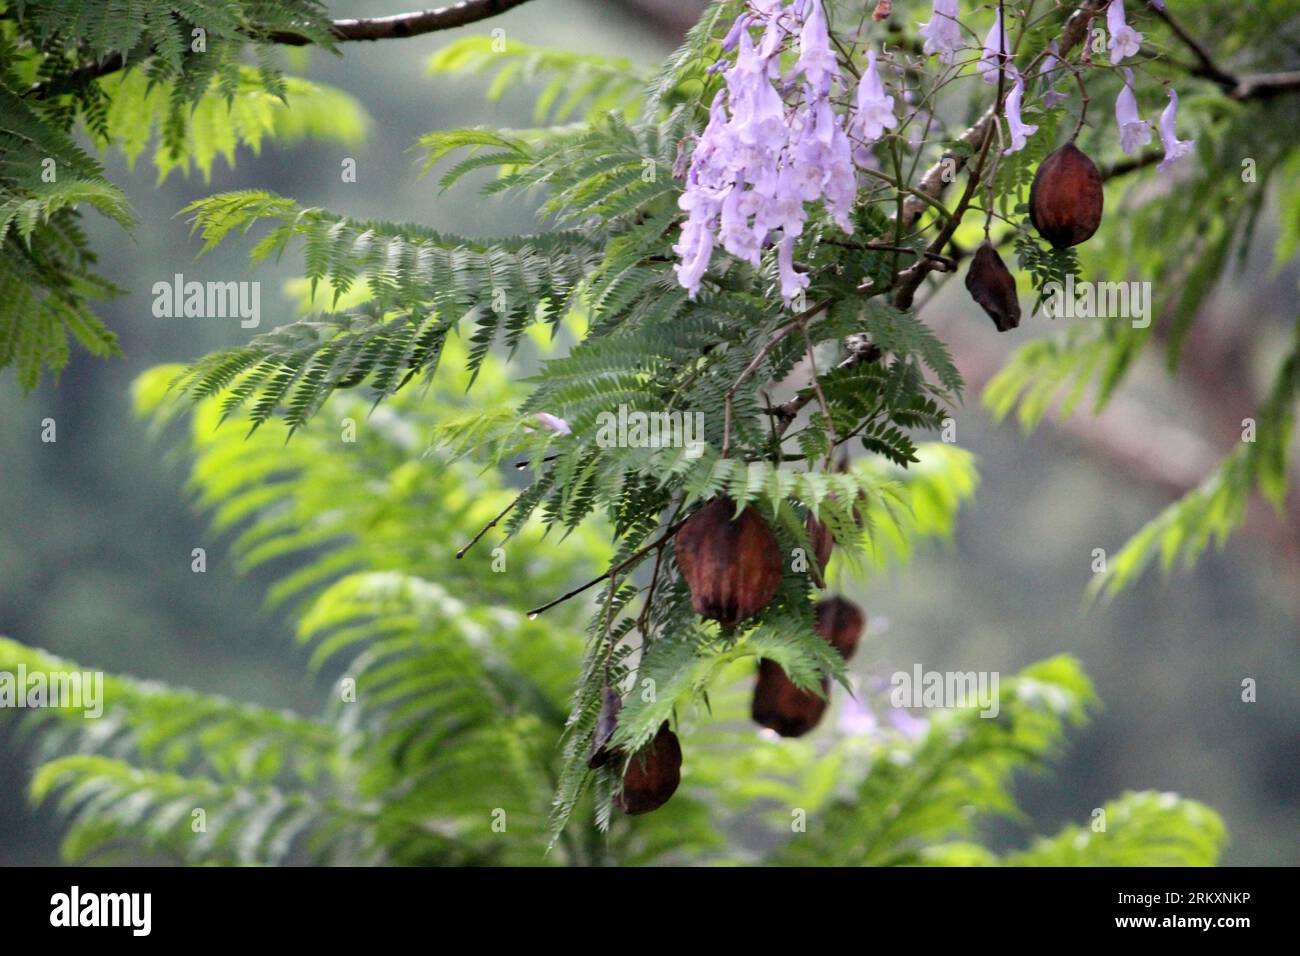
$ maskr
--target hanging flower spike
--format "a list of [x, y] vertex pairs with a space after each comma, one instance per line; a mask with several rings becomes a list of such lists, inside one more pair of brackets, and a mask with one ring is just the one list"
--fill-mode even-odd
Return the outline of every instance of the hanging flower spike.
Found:
[[1123, 3], [1123, 0], [1110, 0], [1107, 12], [1107, 25], [1110, 36], [1108, 48], [1111, 52], [1111, 63], [1117, 64], [1127, 57], [1135, 55], [1139, 52], [1143, 36], [1127, 24]]
[[1174, 163], [1190, 153], [1194, 145], [1194, 140], [1184, 141], [1178, 140], [1176, 134], [1176, 119], [1179, 99], [1176, 91], [1171, 88], [1169, 92], [1170, 101], [1162, 113], [1159, 126], [1162, 143], [1165, 155], [1158, 167], [1159, 171], [1164, 171]]
[[862, 74], [857, 93], [855, 114], [851, 122], [851, 132], [861, 140], [863, 145], [856, 150], [853, 158], [862, 166], [870, 155], [865, 146], [879, 140], [887, 129], [897, 128], [898, 121], [894, 113], [894, 97], [886, 94], [878, 71], [875, 51], [870, 51], [866, 68]]
[[1142, 146], [1149, 144], [1152, 136], [1149, 124], [1141, 120], [1133, 87], [1134, 80], [1131, 69], [1124, 69], [1125, 83], [1116, 100], [1116, 118], [1120, 130], [1121, 148], [1126, 155], [1132, 155]]
[[1023, 77], [1013, 67], [1008, 68], [1014, 74], [1014, 85], [1005, 102], [1005, 113], [1012, 142], [1010, 147], [1003, 151], [1003, 155], [1010, 155], [1023, 149], [1026, 144], [1026, 138], [1037, 132], [1039, 127], [1024, 124], [1021, 119], [1021, 112], [1025, 87]]
[[926, 56], [938, 53], [940, 63], [953, 64], [956, 53], [962, 48], [962, 38], [958, 15], [958, 0], [934, 0], [931, 20], [926, 23], [918, 25], [920, 35], [925, 38], [923, 51]]
[[995, 14], [995, 22], [986, 38], [981, 59], [976, 66], [986, 83], [995, 84], [999, 81], [1000, 64], [1009, 60], [1009, 53], [1004, 53], [1005, 39], [1001, 10]]
[[800, 34], [800, 54], [796, 69], [802, 72], [817, 94], [822, 95], [829, 92], [832, 80], [839, 77], [838, 61], [831, 50], [826, 16], [820, 0], [810, 0], [809, 9]]

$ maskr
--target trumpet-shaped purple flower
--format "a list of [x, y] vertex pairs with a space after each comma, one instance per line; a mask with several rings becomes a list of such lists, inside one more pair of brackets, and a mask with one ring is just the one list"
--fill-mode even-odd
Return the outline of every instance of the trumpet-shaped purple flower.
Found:
[[[894, 112], [894, 98], [886, 94], [878, 70], [875, 51], [869, 51], [867, 65], [862, 74], [857, 92], [855, 113], [850, 130], [864, 145], [876, 142], [882, 137], [886, 129], [894, 129], [899, 124]], [[860, 147], [855, 157], [860, 164], [864, 162], [866, 150]]]
[[1111, 63], [1117, 64], [1127, 57], [1136, 55], [1139, 51], [1144, 36], [1127, 24], [1123, 0], [1111, 0], [1107, 9], [1107, 26], [1110, 37], [1107, 48], [1111, 51]]
[[808, 0], [809, 8], [800, 36], [800, 54], [796, 69], [803, 73], [806, 81], [821, 95], [829, 92], [832, 80], [840, 77], [838, 63], [831, 49], [827, 23], [821, 0]]
[[1171, 88], [1169, 92], [1170, 101], [1162, 113], [1159, 125], [1161, 139], [1165, 155], [1158, 167], [1159, 171], [1164, 171], [1174, 163], [1190, 153], [1194, 145], [1194, 141], [1181, 141], [1177, 139], [1176, 132], [1177, 109], [1179, 100], [1176, 91]]
[[1006, 41], [1000, 9], [995, 15], [995, 22], [986, 38], [981, 59], [977, 65], [978, 70], [986, 83], [997, 83], [999, 79], [1000, 65], [1009, 61], [1010, 57], [1006, 51]]
[[940, 61], [945, 64], [953, 63], [956, 53], [962, 46], [962, 36], [958, 16], [958, 0], [934, 0], [931, 19], [927, 23], [919, 24], [919, 33], [925, 40], [922, 52], [927, 55], [938, 54]]
[[787, 302], [793, 300], [802, 290], [807, 288], [810, 283], [808, 275], [795, 271], [793, 264], [793, 256], [795, 236], [787, 234], [778, 245], [778, 267], [782, 298]]
[[1120, 130], [1121, 148], [1126, 155], [1133, 155], [1140, 147], [1149, 144], [1152, 136], [1149, 124], [1140, 118], [1136, 98], [1133, 87], [1133, 75], [1131, 69], [1124, 69], [1125, 83], [1116, 100], [1116, 118]]
[[1012, 142], [1010, 146], [1004, 150], [1004, 156], [1023, 150], [1026, 144], [1026, 138], [1039, 131], [1037, 126], [1024, 124], [1021, 118], [1021, 112], [1025, 87], [1023, 78], [1013, 67], [1009, 67], [1014, 76], [1014, 85], [1005, 102], [1005, 113]]

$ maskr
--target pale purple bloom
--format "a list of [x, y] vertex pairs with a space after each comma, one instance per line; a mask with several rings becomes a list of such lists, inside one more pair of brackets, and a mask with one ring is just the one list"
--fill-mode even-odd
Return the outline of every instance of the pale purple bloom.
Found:
[[1053, 75], [1062, 62], [1058, 59], [1059, 47], [1057, 40], [1052, 40], [1039, 71], [1039, 77], [1046, 77], [1047, 88], [1042, 95], [1043, 105], [1050, 110], [1069, 99], [1069, 95], [1056, 89], [1052, 86], [1059, 81], [1060, 77]]
[[539, 412], [534, 416], [540, 425], [546, 430], [565, 435], [571, 435], [571, 430], [569, 424], [563, 419], [545, 412]]
[[739, 41], [740, 35], [749, 26], [750, 18], [747, 13], [742, 13], [736, 20], [723, 41], [722, 48], [724, 52], [729, 52], [735, 48]]
[[[875, 143], [883, 136], [885, 129], [895, 129], [899, 123], [894, 113], [894, 98], [886, 94], [878, 71], [875, 51], [869, 51], [867, 65], [862, 74], [857, 93], [855, 114], [851, 126], [851, 132], [865, 144]], [[855, 157], [861, 165], [864, 160], [865, 149], [860, 148]]]
[[894, 728], [909, 740], [918, 740], [928, 732], [929, 724], [928, 719], [915, 717], [906, 708], [890, 708], [889, 719]]
[[1111, 63], [1117, 64], [1127, 57], [1135, 55], [1139, 52], [1143, 36], [1127, 24], [1123, 3], [1123, 0], [1110, 0], [1107, 12], [1107, 25], [1110, 36], [1108, 48], [1111, 52]]
[[941, 62], [945, 64], [953, 63], [956, 53], [962, 46], [962, 36], [958, 16], [958, 0], [934, 0], [931, 20], [924, 24], [919, 24], [919, 33], [925, 40], [923, 50], [924, 54], [929, 55], [937, 53]]
[[1009, 131], [1012, 141], [1010, 147], [1004, 150], [1004, 156], [1023, 150], [1026, 144], [1026, 138], [1039, 131], [1037, 126], [1023, 124], [1021, 117], [1024, 89], [1024, 79], [1013, 67], [1009, 69], [1014, 73], [1014, 85], [1005, 102], [1005, 112]]
[[[794, 241], [803, 233], [808, 214], [806, 203], [821, 201], [840, 229], [852, 232], [851, 211], [857, 188], [851, 143], [829, 97], [840, 72], [830, 44], [822, 0], [749, 0], [744, 27], [730, 31], [723, 45], [735, 50], [735, 62], [724, 73], [726, 85], [711, 107], [709, 124], [697, 140], [678, 205], [689, 214], [674, 249], [681, 261], [675, 266], [679, 282], [693, 298], [698, 292], [716, 244], [755, 267], [761, 266], [764, 252], [775, 243], [783, 297], [788, 301], [809, 284], [809, 278], [794, 271]], [[800, 55], [790, 76], [780, 76], [780, 59], [786, 45], [798, 37]], [[748, 28], [765, 24], [764, 35], [756, 47]]]
[[1069, 94], [1053, 89], [1047, 89], [1042, 96], [1042, 100], [1044, 107], [1050, 110], [1063, 103], [1069, 100]]
[[1058, 40], [1053, 39], [1049, 44], [1048, 51], [1045, 55], [1039, 70], [1039, 76], [1051, 73], [1057, 67], [1060, 62], [1058, 58], [1059, 50]]
[[809, 0], [809, 10], [800, 35], [800, 56], [796, 67], [819, 94], [829, 92], [832, 79], [840, 77], [838, 63], [831, 49], [827, 23], [821, 0]]
[[778, 245], [778, 265], [782, 297], [788, 303], [794, 299], [802, 290], [807, 288], [810, 282], [807, 275], [795, 271], [793, 263], [793, 253], [795, 241], [795, 237], [787, 234]]
[[1163, 12], [1166, 8], [1163, 0], [1150, 0], [1152, 6], [1159, 10]]
[[1125, 83], [1116, 100], [1116, 118], [1120, 129], [1121, 147], [1125, 155], [1132, 155], [1141, 147], [1150, 143], [1152, 134], [1149, 124], [1140, 118], [1135, 94], [1133, 88], [1133, 75], [1131, 69], [1124, 69]]
[[1058, 57], [1059, 47], [1057, 40], [1052, 40], [1038, 72], [1040, 78], [1045, 77], [1048, 87], [1042, 95], [1043, 103], [1046, 108], [1051, 109], [1068, 99], [1068, 95], [1051, 87], [1061, 79], [1053, 74], [1061, 63]]
[[[888, 684], [878, 675], [873, 675], [861, 684], [854, 680], [855, 695], [845, 698], [838, 717], [837, 728], [841, 734], [848, 736], [866, 736], [884, 740], [895, 734], [909, 740], [921, 739], [929, 729], [929, 720], [915, 716], [905, 708], [894, 707], [889, 698]], [[880, 722], [883, 711], [885, 723]]]
[[1000, 9], [995, 16], [995, 22], [986, 38], [981, 59], [977, 65], [977, 69], [982, 75], [985, 82], [992, 84], [998, 82], [1000, 64], [1009, 60], [1009, 54], [1005, 51], [1006, 39], [1004, 33]]
[[1159, 125], [1161, 139], [1165, 155], [1158, 167], [1159, 171], [1166, 171], [1173, 163], [1191, 153], [1195, 141], [1179, 141], [1176, 135], [1176, 119], [1179, 99], [1176, 91], [1171, 88], [1169, 92], [1170, 101], [1162, 113]]
[[879, 722], [874, 713], [855, 697], [847, 697], [841, 708], [838, 721], [838, 728], [841, 733], [847, 735], [867, 735], [872, 734], [879, 728]]

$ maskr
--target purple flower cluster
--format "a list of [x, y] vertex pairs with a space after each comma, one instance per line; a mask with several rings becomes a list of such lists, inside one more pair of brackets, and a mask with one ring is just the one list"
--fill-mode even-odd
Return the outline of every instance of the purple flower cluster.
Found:
[[[857, 97], [858, 107], [847, 127], [831, 105], [832, 91], [845, 83], [833, 51], [822, 0], [752, 0], [727, 37], [723, 49], [736, 52], [736, 61], [724, 74], [726, 84], [711, 105], [709, 122], [699, 138], [679, 204], [688, 215], [674, 250], [682, 261], [675, 267], [680, 284], [695, 297], [717, 243], [737, 258], [759, 267], [764, 248], [776, 246], [782, 298], [789, 304], [810, 281], [794, 267], [794, 248], [808, 218], [807, 204], [820, 201], [839, 228], [852, 233], [850, 214], [856, 194], [855, 152], [850, 130], [862, 145], [879, 139], [884, 129], [897, 127], [892, 97], [885, 95], [872, 57]], [[797, 37], [799, 57], [789, 75], [781, 75], [780, 53]], [[750, 32], [755, 26], [764, 28], [757, 46]]]
[[[759, 269], [766, 251], [775, 248], [781, 295], [789, 305], [810, 283], [794, 264], [795, 247], [809, 217], [809, 204], [821, 202], [830, 219], [846, 233], [854, 231], [850, 217], [857, 191], [857, 167], [875, 168], [870, 146], [899, 125], [894, 97], [885, 90], [874, 51], [870, 51], [846, 117], [833, 108], [832, 95], [849, 91], [831, 43], [823, 0], [750, 0], [723, 42], [724, 53], [735, 53], [735, 63], [718, 62], [726, 82], [711, 104], [708, 123], [698, 139], [688, 168], [682, 153], [673, 173], [686, 179], [679, 205], [688, 215], [674, 249], [680, 260], [675, 267], [679, 284], [695, 298], [717, 247]], [[1039, 128], [1022, 120], [1027, 80], [1015, 67], [1000, 9], [974, 68], [984, 81], [1005, 88], [1004, 116], [1010, 141], [1005, 154], [1021, 151]], [[925, 53], [951, 65], [963, 45], [958, 0], [934, 0], [931, 20], [919, 26]], [[1122, 150], [1131, 155], [1152, 140], [1152, 126], [1139, 115], [1131, 69], [1123, 69], [1125, 82], [1115, 106]], [[1143, 36], [1127, 24], [1123, 0], [1110, 0], [1107, 10], [1111, 62], [1117, 64], [1139, 52]], [[1161, 171], [1188, 154], [1194, 143], [1176, 139], [1177, 96], [1173, 91], [1158, 125], [1165, 153]], [[1045, 79], [1042, 103], [1051, 110], [1067, 98], [1052, 75], [1065, 66], [1054, 42], [1044, 57], [1037, 76]], [[797, 44], [798, 58], [788, 73], [782, 73], [781, 55]]]

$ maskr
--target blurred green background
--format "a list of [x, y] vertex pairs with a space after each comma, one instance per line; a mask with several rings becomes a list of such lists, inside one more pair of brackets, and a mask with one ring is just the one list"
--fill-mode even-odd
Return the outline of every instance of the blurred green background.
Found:
[[[119, 155], [108, 156], [109, 175], [125, 186], [143, 222], [131, 237], [93, 217], [88, 221], [105, 273], [131, 292], [101, 309], [127, 357], [102, 363], [76, 352], [58, 388], [47, 382], [25, 399], [9, 375], [0, 387], [0, 633], [96, 668], [158, 679], [261, 703], [315, 712], [324, 688], [310, 683], [282, 615], [262, 609], [262, 581], [235, 578], [221, 538], [213, 538], [186, 501], [183, 466], [130, 415], [128, 388], [135, 375], [158, 362], [188, 360], [252, 336], [234, 320], [153, 318], [150, 286], [179, 272], [189, 279], [261, 279], [263, 331], [293, 315], [283, 283], [295, 274], [296, 260], [248, 269], [245, 245], [231, 241], [196, 262], [199, 246], [175, 212], [192, 200], [214, 192], [257, 186], [357, 216], [412, 220], [467, 235], [532, 229], [530, 207], [480, 199], [471, 186], [440, 196], [433, 179], [420, 179], [413, 141], [423, 131], [459, 125], [528, 126], [532, 102], [522, 90], [487, 105], [482, 81], [429, 79], [422, 68], [428, 55], [466, 30], [350, 48], [342, 60], [316, 54], [301, 72], [358, 96], [374, 121], [364, 144], [267, 145], [259, 158], [243, 152], [234, 171], [217, 162], [210, 183], [174, 176], [159, 188], [146, 160], [129, 173]], [[1026, 440], [1011, 426], [992, 427], [973, 393], [957, 417], [959, 442], [978, 454], [983, 483], [950, 548], [923, 553], [911, 568], [886, 578], [844, 585], [874, 619], [857, 670], [892, 671], [919, 662], [929, 669], [1013, 670], [1062, 650], [1080, 656], [1107, 707], [1060, 758], [1056, 774], [1022, 781], [1023, 802], [1038, 831], [1053, 831], [1125, 789], [1166, 788], [1205, 801], [1222, 813], [1232, 836], [1223, 861], [1231, 865], [1295, 864], [1300, 807], [1300, 592], [1295, 565], [1247, 533], [1165, 582], [1152, 575], [1107, 609], [1083, 610], [1092, 548], [1115, 549], [1170, 499], [1168, 494], [1101, 460], [1048, 426]], [[535, 44], [620, 54], [651, 63], [669, 50], [697, 4], [543, 0], [476, 27]], [[0, 864], [58, 863], [58, 820], [49, 808], [30, 809], [25, 794], [33, 745], [0, 721]], [[1249, 265], [1215, 304], [1230, 320], [1292, 308], [1297, 275]], [[975, 307], [948, 288], [929, 308], [947, 325], [985, 330]], [[1187, 414], [1162, 387], [1164, 372], [1153, 365], [1127, 386], [1165, 414]], [[333, 3], [336, 16], [394, 13], [389, 2]], [[1019, 843], [1019, 827], [1007, 822], [993, 836], [994, 846]], [[189, 570], [194, 547], [208, 549], [207, 574]], [[357, 159], [357, 183], [340, 183], [340, 161]], [[1258, 703], [1241, 703], [1241, 681], [1258, 681]], [[40, 442], [41, 421], [57, 421], [57, 443]]]

